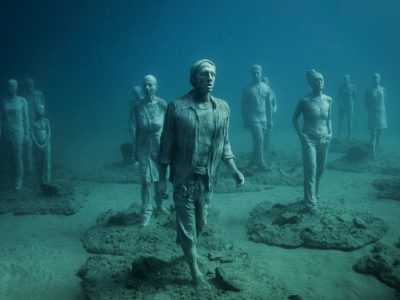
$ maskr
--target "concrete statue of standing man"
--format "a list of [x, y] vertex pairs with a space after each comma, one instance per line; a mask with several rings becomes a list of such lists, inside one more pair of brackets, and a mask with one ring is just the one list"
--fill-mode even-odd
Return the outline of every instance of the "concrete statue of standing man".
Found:
[[347, 125], [347, 140], [350, 140], [352, 133], [352, 127], [354, 107], [356, 103], [356, 89], [354, 84], [351, 84], [350, 77], [348, 74], [345, 74], [343, 83], [338, 87], [337, 94], [337, 99], [339, 107], [339, 112], [338, 135], [339, 140], [342, 135], [342, 129], [343, 121], [345, 118]]
[[23, 184], [24, 167], [23, 162], [23, 146], [30, 138], [30, 129], [28, 107], [26, 99], [17, 95], [18, 87], [18, 82], [14, 79], [10, 79], [8, 82], [8, 97], [2, 100], [0, 108], [0, 136], [9, 148], [12, 158], [11, 160], [14, 165], [15, 177], [15, 182], [14, 186], [15, 190], [20, 190]]
[[249, 128], [251, 132], [253, 141], [253, 151], [251, 160], [249, 165], [254, 166], [263, 171], [267, 169], [264, 159], [264, 147], [266, 132], [271, 129], [273, 125], [272, 115], [273, 109], [272, 105], [273, 95], [271, 90], [262, 80], [262, 67], [259, 65], [253, 65], [251, 69], [252, 83], [244, 90], [242, 98], [242, 114], [244, 126], [245, 128]]
[[138, 102], [142, 99], [142, 91], [140, 86], [134, 86], [132, 93], [132, 98], [129, 103], [129, 110], [128, 123], [129, 121], [128, 130], [129, 134], [130, 134], [132, 145], [131, 151], [132, 151], [132, 157], [130, 157], [130, 161], [131, 160], [133, 164], [137, 164], [136, 158], [134, 156], [136, 150], [135, 149], [135, 143], [136, 131], [135, 114], [135, 110], [134, 112], [135, 104]]
[[209, 289], [209, 286], [198, 267], [197, 258], [197, 239], [206, 223], [207, 214], [216, 181], [218, 167], [222, 159], [231, 171], [238, 187], [244, 183], [244, 178], [241, 172], [237, 169], [231, 148], [228, 134], [230, 110], [226, 102], [211, 95], [214, 86], [216, 74], [216, 65], [208, 59], [202, 59], [193, 64], [190, 73], [190, 79], [193, 89], [187, 94], [175, 100], [168, 104], [161, 141], [160, 155], [159, 159], [161, 166], [162, 182], [165, 182], [166, 168], [170, 165], [170, 180], [173, 185], [173, 196], [176, 210], [177, 228], [177, 242], [182, 248], [185, 259], [189, 266], [193, 281], [197, 287]]

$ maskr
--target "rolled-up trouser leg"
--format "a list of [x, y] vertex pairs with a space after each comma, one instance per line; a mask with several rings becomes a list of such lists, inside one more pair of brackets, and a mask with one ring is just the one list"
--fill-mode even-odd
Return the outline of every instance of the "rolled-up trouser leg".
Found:
[[207, 210], [210, 203], [211, 193], [208, 189], [206, 177], [199, 175], [190, 178], [190, 179], [183, 183], [178, 184], [174, 186], [174, 194], [173, 196], [175, 205], [177, 224], [177, 243], [183, 247], [191, 247], [196, 244], [197, 238], [201, 233], [207, 221]]
[[304, 138], [300, 141], [302, 141], [303, 168], [304, 184], [304, 200], [306, 207], [311, 208], [316, 208], [318, 205], [315, 192], [316, 192], [316, 142], [310, 138], [305, 135], [304, 134]]
[[255, 164], [260, 165], [264, 165], [263, 148], [263, 144], [264, 132], [265, 132], [263, 124], [262, 124], [258, 122], [257, 123], [253, 123], [250, 127], [252, 135], [253, 143], [252, 163]]
[[152, 214], [152, 210], [153, 210], [152, 206], [150, 202], [150, 191], [151, 183], [142, 182], [141, 189], [141, 197], [142, 203], [141, 212], [142, 216], [151, 216]]

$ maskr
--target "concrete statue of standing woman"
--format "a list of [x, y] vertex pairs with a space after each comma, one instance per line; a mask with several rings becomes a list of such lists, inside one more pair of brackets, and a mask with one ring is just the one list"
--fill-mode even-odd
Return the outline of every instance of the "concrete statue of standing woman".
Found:
[[[300, 139], [302, 148], [303, 160], [304, 186], [304, 200], [307, 211], [313, 213], [318, 210], [319, 202], [318, 203], [320, 181], [324, 170], [328, 151], [332, 135], [331, 118], [331, 113], [332, 99], [323, 93], [324, 83], [323, 75], [314, 70], [309, 70], [306, 75], [308, 83], [312, 89], [311, 93], [303, 97], [299, 102], [296, 108], [292, 119], [294, 127]], [[300, 130], [298, 119], [301, 114], [303, 115], [303, 129]]]
[[142, 87], [145, 97], [134, 105], [135, 135], [135, 156], [139, 164], [139, 170], [141, 178], [141, 195], [142, 203], [141, 214], [142, 218], [141, 223], [142, 226], [147, 226], [150, 220], [153, 210], [150, 200], [151, 190], [152, 184], [154, 188], [153, 192], [158, 212], [166, 212], [163, 202], [163, 192], [160, 188], [159, 181], [159, 168], [158, 159], [160, 144], [160, 140], [167, 104], [163, 99], [156, 97], [155, 93], [158, 87], [156, 78], [151, 75], [144, 76]]
[[11, 160], [14, 165], [15, 177], [15, 182], [14, 186], [15, 190], [20, 190], [23, 184], [24, 167], [23, 162], [23, 146], [30, 138], [30, 124], [28, 111], [28, 107], [26, 99], [17, 95], [18, 87], [18, 82], [14, 79], [10, 79], [8, 82], [8, 97], [2, 100], [0, 108], [0, 137], [5, 143], [5, 145], [9, 148], [11, 156]]
[[377, 159], [377, 149], [380, 142], [380, 138], [382, 130], [387, 128], [386, 111], [386, 89], [380, 85], [381, 78], [379, 74], [375, 73], [373, 76], [373, 83], [371, 87], [366, 90], [365, 96], [365, 100], [366, 106], [368, 113], [368, 128], [370, 131], [370, 141], [373, 159]]
[[32, 133], [31, 132], [32, 139], [34, 146], [34, 154], [35, 160], [38, 166], [38, 174], [40, 177], [40, 182], [42, 185], [50, 183], [51, 177], [51, 146], [50, 142], [51, 134], [51, 129], [49, 120], [44, 116], [45, 112], [45, 108], [43, 104], [39, 104], [35, 106], [35, 114], [34, 118], [31, 123], [31, 127]]

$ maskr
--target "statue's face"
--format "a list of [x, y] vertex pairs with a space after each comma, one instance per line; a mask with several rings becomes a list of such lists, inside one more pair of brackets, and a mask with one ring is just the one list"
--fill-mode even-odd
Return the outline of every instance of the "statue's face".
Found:
[[157, 84], [156, 79], [152, 76], [146, 76], [144, 79], [142, 87], [145, 96], [153, 96], [157, 90]]
[[29, 91], [35, 90], [34, 89], [34, 80], [30, 78], [29, 77], [26, 81], [26, 86]]
[[345, 84], [350, 84], [350, 76], [346, 74], [344, 77], [344, 80]]
[[311, 88], [315, 91], [322, 91], [324, 87], [324, 81], [323, 76], [318, 74], [311, 78], [310, 83]]
[[15, 80], [12, 80], [8, 81], [8, 86], [7, 84], [9, 94], [13, 95], [17, 93], [18, 88], [18, 84]]
[[260, 81], [262, 77], [262, 69], [260, 68], [253, 68], [251, 72], [253, 80], [258, 81]]
[[38, 105], [36, 108], [36, 115], [42, 117], [44, 115], [45, 111], [45, 109], [43, 105]]
[[194, 86], [195, 89], [201, 93], [210, 93], [213, 89], [213, 88], [215, 81], [216, 75], [216, 71], [215, 67], [208, 63], [205, 63], [198, 67], [198, 68], [195, 75]]
[[376, 73], [375, 73], [373, 77], [373, 80], [374, 84], [379, 85], [380, 83], [380, 75]]

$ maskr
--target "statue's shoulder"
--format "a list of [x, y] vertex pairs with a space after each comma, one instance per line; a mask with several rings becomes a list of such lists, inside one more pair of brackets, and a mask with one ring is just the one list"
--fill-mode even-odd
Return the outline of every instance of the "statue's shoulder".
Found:
[[26, 104], [27, 106], [27, 101], [25, 97], [19, 96], [17, 96], [18, 100], [24, 104]]
[[311, 97], [310, 96], [308, 93], [307, 95], [304, 95], [301, 99], [300, 97], [299, 104], [304, 104], [310, 102]]
[[323, 95], [325, 100], [330, 103], [332, 103], [332, 98], [330, 96], [323, 94], [325, 95]]

